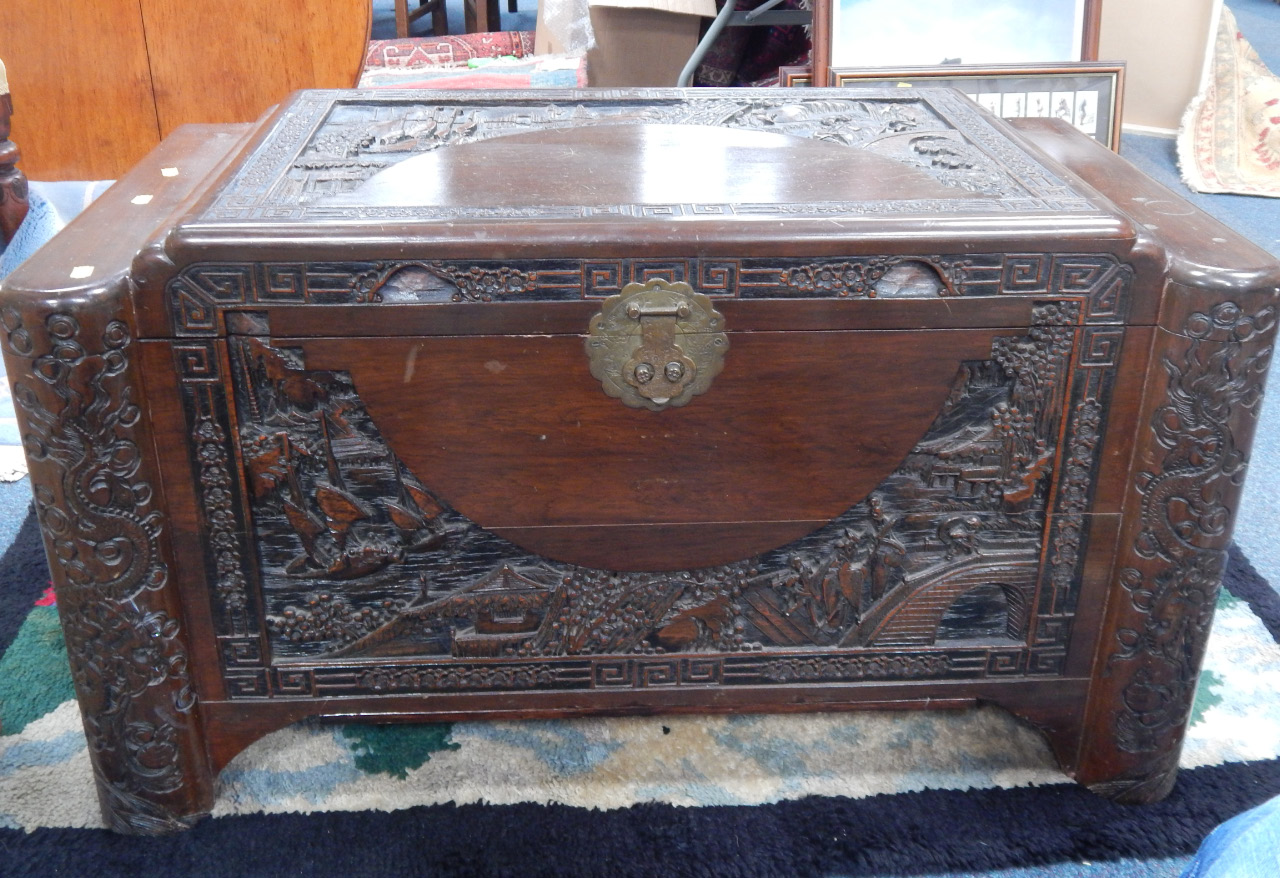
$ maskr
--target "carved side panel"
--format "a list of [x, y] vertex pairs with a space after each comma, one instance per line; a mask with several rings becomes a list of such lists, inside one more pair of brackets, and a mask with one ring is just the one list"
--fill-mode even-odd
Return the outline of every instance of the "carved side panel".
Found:
[[1098, 688], [1105, 693], [1091, 726], [1095, 738], [1086, 746], [1080, 779], [1117, 798], [1139, 801], [1158, 799], [1171, 788], [1225, 563], [1226, 552], [1275, 333], [1277, 308], [1271, 304], [1246, 310], [1234, 302], [1222, 302], [1189, 314], [1179, 336], [1165, 332], [1161, 362], [1168, 382], [1145, 410], [1150, 431], [1148, 447], [1139, 451], [1131, 517], [1121, 540], [1126, 549], [1116, 569], [1122, 590], [1115, 597]]
[[210, 808], [213, 782], [202, 745], [195, 697], [187, 669], [188, 650], [171, 573], [166, 523], [152, 486], [157, 485], [132, 336], [119, 294], [103, 294], [71, 312], [6, 306], [0, 311], [6, 356], [33, 483], [37, 512], [44, 534], [73, 675], [103, 809], [113, 829], [150, 834], [186, 827]]

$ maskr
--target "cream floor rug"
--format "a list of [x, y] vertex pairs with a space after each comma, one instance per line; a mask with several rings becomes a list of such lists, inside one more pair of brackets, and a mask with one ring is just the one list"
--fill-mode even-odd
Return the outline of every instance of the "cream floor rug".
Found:
[[1189, 105], [1178, 136], [1178, 157], [1183, 179], [1192, 190], [1208, 193], [1229, 193], [1280, 197], [1280, 79], [1273, 75], [1238, 29], [1234, 14], [1224, 5], [1219, 21], [1211, 70], [1200, 94]]

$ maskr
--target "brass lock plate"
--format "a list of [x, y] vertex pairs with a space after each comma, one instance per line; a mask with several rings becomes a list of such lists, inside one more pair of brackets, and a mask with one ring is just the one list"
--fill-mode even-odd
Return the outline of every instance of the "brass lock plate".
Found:
[[722, 314], [715, 310], [712, 300], [685, 283], [655, 279], [643, 284], [628, 284], [619, 295], [605, 299], [600, 313], [592, 318], [585, 344], [592, 375], [600, 381], [605, 392], [629, 406], [657, 411], [686, 404], [694, 397], [707, 391], [714, 377], [721, 371], [729, 343]]

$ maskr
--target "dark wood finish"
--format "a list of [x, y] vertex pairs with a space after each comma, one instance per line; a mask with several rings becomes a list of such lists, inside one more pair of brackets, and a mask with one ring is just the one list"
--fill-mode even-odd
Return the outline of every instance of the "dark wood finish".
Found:
[[[148, 162], [100, 196], [106, 211], [84, 213], [43, 249], [58, 280], [41, 291], [22, 284], [22, 266], [5, 283], [3, 343], [24, 435], [39, 447], [28, 460], [52, 574], [103, 811], [109, 825], [120, 832], [154, 834], [189, 825], [211, 808], [216, 779], [208, 762], [202, 716], [191, 674], [193, 644], [177, 590], [171, 527], [158, 473], [157, 438], [142, 381], [139, 341], [133, 331], [127, 276], [130, 260], [200, 179], [211, 173], [241, 139], [247, 126], [188, 126], [152, 153]], [[160, 168], [178, 168], [177, 176], [162, 176]], [[152, 195], [144, 204], [133, 200], [140, 194]]]
[[824, 86], [828, 84], [831, 61], [832, 4], [838, 0], [811, 0], [813, 12], [810, 76], [806, 86]]
[[808, 65], [786, 66], [779, 68], [779, 85], [787, 87], [809, 87], [813, 86], [812, 66]]
[[[1169, 264], [1164, 301], [1151, 355], [1154, 363], [1167, 364], [1163, 375], [1151, 368], [1141, 402], [1134, 409], [1138, 423], [1152, 426], [1138, 436], [1131, 471], [1140, 475], [1125, 480], [1128, 497], [1114, 576], [1117, 586], [1102, 631], [1109, 633], [1097, 662], [1107, 671], [1096, 675], [1076, 777], [1098, 791], [1125, 801], [1154, 801], [1171, 789], [1219, 586], [1275, 333], [1277, 291], [1272, 258], [1212, 218], [1187, 207], [1175, 193], [1150, 181], [1129, 164], [1109, 159], [1057, 137], [1057, 127], [1044, 120], [1026, 120], [1020, 127], [1092, 184], [1106, 189], [1153, 237], [1138, 246], [1162, 248]], [[1214, 265], [1232, 265], [1232, 272], [1204, 271]], [[1180, 497], [1196, 497], [1195, 506], [1184, 505]]]
[[[441, 203], [475, 207], [516, 207], [526, 204], [574, 206], [596, 199], [603, 203], [671, 202], [740, 203], [754, 194], [761, 176], [773, 180], [769, 193], [783, 203], [819, 200], [960, 199], [965, 193], [943, 184], [927, 171], [872, 152], [848, 150], [835, 142], [815, 141], [787, 142], [786, 135], [756, 131], [643, 123], [521, 133], [418, 155], [373, 178], [352, 196], [390, 207]], [[521, 161], [542, 171], [514, 191], [505, 176], [493, 174], [494, 167]], [[581, 151], [589, 151], [616, 172], [602, 178], [581, 174]], [[659, 165], [669, 170], [665, 178], [648, 172]], [[725, 174], [730, 166], [738, 173]]]
[[[431, 95], [429, 100], [304, 94], [254, 130], [184, 129], [18, 271], [0, 294], [4, 342], [105, 807], [114, 827], [139, 833], [182, 827], [208, 809], [215, 772], [258, 736], [307, 716], [402, 720], [999, 704], [1043, 730], [1064, 770], [1097, 791], [1133, 802], [1158, 799], [1172, 783], [1274, 332], [1280, 265], [1065, 125], [991, 121], [944, 91], [900, 95], [696, 90], [609, 95]], [[595, 342], [655, 352], [712, 376], [695, 398], [618, 397]], [[688, 143], [726, 147], [719, 176], [672, 200], [668, 156], [687, 130]], [[611, 166], [570, 178], [554, 160], [523, 172], [520, 154], [557, 157], [572, 143]], [[831, 162], [832, 186], [808, 189], [786, 154]], [[464, 157], [506, 151], [496, 182], [466, 174]], [[841, 150], [851, 166], [895, 168], [860, 188], [839, 178]], [[106, 646], [146, 635], [154, 648], [139, 666]], [[620, 331], [595, 314], [643, 301]], [[553, 190], [525, 173], [563, 183], [554, 199], [506, 195]], [[687, 286], [702, 297], [628, 299]], [[701, 324], [663, 301], [714, 311]], [[138, 750], [120, 724], [149, 730]], [[89, 263], [91, 276], [67, 279], [67, 265]], [[396, 178], [441, 177], [405, 190]]]
[[[501, 30], [501, 9], [499, 0], [463, 0], [464, 18], [464, 26], [466, 33], [486, 33]], [[508, 0], [512, 12], [514, 8], [516, 0]]]
[[[464, 26], [467, 33], [486, 33], [502, 30], [501, 15], [501, 9], [499, 0], [463, 0], [464, 16]], [[518, 13], [518, 0], [507, 0], [507, 10], [511, 13]]]
[[1101, 21], [1103, 0], [1087, 0], [1086, 4], [1082, 37], [1082, 52], [1080, 61], [1094, 61], [1099, 60], [1098, 54], [1101, 30]]
[[11, 2], [0, 6], [0, 55], [8, 64], [12, 87], [24, 107], [58, 107], [59, 113], [23, 111], [15, 120], [15, 138], [26, 150], [25, 172], [36, 180], [114, 179], [123, 175], [164, 138], [184, 123], [250, 123], [298, 88], [351, 87], [356, 83], [371, 25], [372, 10], [367, 0], [243, 0], [231, 15], [219, 0], [103, 0], [88, 14], [71, 0], [35, 3]]
[[6, 68], [0, 60], [0, 246], [12, 240], [28, 211], [28, 192], [27, 181], [22, 171], [15, 166], [22, 158], [18, 148], [10, 139], [10, 120], [13, 113], [13, 103], [7, 84]]
[[[962, 362], [989, 357], [994, 333], [978, 330], [968, 333], [810, 333], [799, 349], [791, 332], [730, 333], [729, 368], [715, 381], [716, 396], [660, 414], [625, 408], [598, 391], [599, 382], [580, 370], [582, 343], [578, 335], [535, 339], [478, 337], [411, 339], [276, 341], [277, 346], [300, 350], [309, 369], [348, 371], [371, 417], [412, 472], [439, 472], [435, 485], [449, 504], [487, 528], [731, 522], [753, 509], [751, 521], [830, 520], [884, 479], [926, 432], [949, 395]], [[921, 367], [908, 376], [892, 365], [896, 356], [911, 356]], [[651, 547], [650, 565], [672, 549], [660, 544]], [[687, 502], [691, 484], [706, 495], [697, 504]], [[692, 555], [673, 567], [699, 566]], [[543, 397], [540, 407], [522, 404], [531, 397]], [[810, 485], [801, 497], [793, 489], [796, 484]], [[547, 375], [564, 376], [549, 387]], [[770, 386], [787, 392], [760, 392]]]
[[444, 36], [448, 34], [447, 9], [443, 0], [420, 0], [416, 8], [410, 9], [409, 0], [395, 0], [394, 5], [397, 38], [408, 38], [411, 34], [411, 26], [413, 22], [428, 14], [432, 15], [432, 33], [436, 36]]
[[189, 673], [190, 651], [175, 590], [170, 585], [174, 562], [166, 532], [148, 422], [138, 416], [146, 408], [128, 318], [128, 284], [117, 280], [99, 285], [90, 301], [71, 309], [54, 297], [6, 315], [8, 363], [45, 378], [17, 384], [25, 438], [38, 444], [29, 461], [40, 522], [44, 533], [70, 661], [104, 816], [116, 831], [150, 834], [186, 827], [211, 808], [215, 780], [207, 759], [197, 697]]

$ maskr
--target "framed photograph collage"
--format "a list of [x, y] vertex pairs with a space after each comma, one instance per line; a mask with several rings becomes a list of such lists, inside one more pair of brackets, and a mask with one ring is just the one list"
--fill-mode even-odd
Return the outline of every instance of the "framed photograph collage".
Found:
[[870, 0], [814, 0], [813, 66], [782, 68], [779, 84], [793, 86], [953, 87], [1001, 118], [1046, 117], [1062, 119], [1112, 149], [1118, 150], [1124, 81], [1124, 63], [1096, 61], [1101, 0]]

